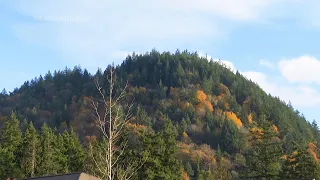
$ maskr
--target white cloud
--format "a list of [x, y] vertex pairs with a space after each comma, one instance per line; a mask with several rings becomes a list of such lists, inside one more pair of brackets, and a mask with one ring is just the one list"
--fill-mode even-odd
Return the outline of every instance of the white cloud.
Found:
[[177, 0], [149, 1], [145, 0], [135, 1], [127, 1], [121, 0], [117, 1], [105, 0], [70, 0], [66, 1], [62, 0], [21, 0], [16, 9], [20, 13], [30, 18], [31, 21], [19, 22], [13, 25], [14, 31], [18, 38], [27, 42], [51, 49], [73, 61], [74, 63], [86, 66], [97, 66], [106, 63], [106, 59], [121, 60], [122, 55], [118, 56], [113, 56], [113, 54], [119, 54], [120, 50], [126, 52], [138, 51], [143, 52], [155, 47], [159, 50], [168, 50], [173, 51], [178, 48], [181, 49], [204, 46], [204, 41], [213, 40], [226, 36], [232, 29], [234, 25], [230, 26], [226, 26], [224, 22], [227, 20], [233, 22], [240, 22], [263, 21], [265, 15], [268, 9], [275, 5], [292, 0], [242, 0], [241, 2], [237, 0], [201, 0], [197, 1], [189, 0]]
[[311, 84], [313, 83], [320, 84], [320, 60], [315, 57], [307, 55], [303, 56], [301, 56], [297, 58], [287, 59], [282, 59], [278, 64], [281, 73], [289, 82], [294, 83], [304, 83]]
[[251, 20], [259, 18], [262, 9], [270, 5], [282, 2], [282, 0], [258, 0], [260, 1], [252, 0], [245, 0], [241, 1], [235, 0], [227, 0], [223, 1], [215, 0], [201, 0], [197, 1], [189, 0], [177, 0], [173, 1], [169, 1], [172, 3], [168, 3], [168, 1], [164, 1], [165, 4], [178, 9], [183, 9], [187, 10], [192, 11], [196, 10], [213, 14], [234, 20]]
[[[123, 51], [120, 50], [116, 51], [112, 53], [112, 57], [116, 58], [117, 59], [125, 59], [128, 55], [132, 55], [133, 52], [127, 51]], [[136, 52], [134, 52], [137, 54], [140, 54]]]
[[212, 58], [211, 56], [207, 54], [202, 52], [201, 50], [199, 53], [198, 51], [198, 56], [202, 58], [206, 58], [209, 62], [210, 60], [211, 62]]
[[[80, 64], [86, 68], [104, 66], [108, 64], [107, 60], [122, 60], [133, 51], [144, 52], [154, 48], [173, 51], [178, 48], [183, 49], [191, 47], [203, 48], [201, 43], [228, 35], [235, 25], [227, 26], [225, 22], [257, 22], [267, 20], [270, 16], [270, 11], [275, 5], [293, 3], [299, 4], [305, 2], [300, 0], [224, 0], [201, 0], [197, 1], [189, 0], [177, 0], [149, 1], [145, 0], [135, 1], [87, 0], [27, 0], [21, 0], [16, 9], [20, 14], [30, 17], [30, 21], [18, 22], [12, 25], [15, 33], [18, 38], [28, 43], [35, 44], [55, 51], [60, 55], [68, 57], [76, 64]], [[299, 104], [318, 104], [318, 94], [312, 87], [304, 85], [300, 87], [273, 82], [274, 77], [269, 77], [263, 73], [251, 71], [243, 73], [258, 83], [264, 90], [285, 100], [293, 98], [292, 102]], [[306, 83], [320, 83], [319, 72], [319, 60], [311, 56], [304, 56], [294, 59], [283, 59], [278, 65], [281, 73], [289, 82]], [[222, 59], [221, 62], [234, 71], [234, 63]], [[275, 66], [266, 61], [261, 61], [260, 64], [271, 68]], [[315, 96], [311, 100], [305, 101], [305, 96]], [[275, 16], [281, 16], [281, 12]]]
[[269, 93], [274, 96], [276, 96], [288, 103], [289, 101], [296, 107], [312, 107], [320, 105], [320, 93], [315, 89], [309, 86], [293, 86], [286, 83], [283, 83], [275, 81], [273, 77], [269, 77], [266, 75], [260, 72], [248, 71], [250, 72], [243, 72], [242, 74], [249, 79], [250, 79], [258, 84], [265, 92]]
[[267, 76], [264, 74], [260, 72], [250, 71], [246, 71], [248, 72], [242, 72], [243, 75], [247, 78], [258, 84], [262, 87], [266, 88], [268, 86], [265, 86], [269, 83], [266, 83], [267, 79]]
[[271, 62], [267, 60], [262, 59], [262, 60], [259, 61], [259, 64], [266, 67], [270, 69], [274, 69], [275, 67], [275, 65]]
[[[320, 105], [320, 93], [316, 88], [309, 85], [301, 84], [290, 84], [288, 80], [284, 76], [276, 77], [270, 76], [261, 72], [253, 71], [240, 72], [247, 78], [258, 84], [266, 93], [270, 93], [272, 96], [276, 96], [288, 103], [290, 101], [294, 107], [314, 107]], [[210, 58], [212, 57], [207, 54], [208, 60], [212, 60], [218, 62], [218, 61], [227, 66], [234, 72], [236, 69], [233, 63], [227, 60], [222, 60]], [[205, 53], [202, 52], [198, 53], [200, 57], [206, 57]], [[296, 65], [295, 69], [297, 70], [300, 67]], [[278, 63], [281, 64], [282, 60]], [[300, 58], [295, 58], [298, 59]]]
[[243, 75], [247, 78], [258, 84], [264, 91], [273, 95], [276, 96], [275, 91], [276, 93], [277, 85], [274, 83], [270, 82], [268, 76], [260, 72], [250, 71], [246, 71], [248, 72], [242, 72]]
[[213, 57], [201, 51], [199, 53], [198, 51], [198, 56], [204, 58], [205, 58], [209, 61], [212, 61], [217, 62], [231, 70], [233, 72], [237, 71], [236, 70], [236, 69], [234, 65], [231, 61], [226, 60], [222, 60], [214, 58], [211, 58]]
[[229, 69], [233, 72], [237, 71], [236, 70], [234, 64], [231, 62], [226, 60], [212, 59], [215, 61], [223, 65]]

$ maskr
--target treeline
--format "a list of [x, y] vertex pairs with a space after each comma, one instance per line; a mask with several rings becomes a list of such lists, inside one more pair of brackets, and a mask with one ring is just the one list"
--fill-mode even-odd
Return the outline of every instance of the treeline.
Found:
[[[162, 147], [171, 143], [165, 143], [167, 138], [163, 135], [165, 122], [170, 122], [173, 146], [177, 151], [175, 160], [179, 160], [175, 166], [181, 168], [181, 173], [176, 173], [192, 179], [224, 179], [247, 177], [246, 172], [242, 172], [242, 167], [261, 167], [256, 164], [270, 163], [272, 174], [267, 170], [257, 172], [251, 175], [257, 178], [267, 173], [271, 178], [280, 178], [279, 174], [285, 169], [293, 171], [298, 165], [294, 163], [303, 157], [312, 158], [304, 161], [309, 163], [318, 162], [319, 152], [317, 143], [320, 139], [319, 129], [316, 122], [309, 123], [300, 112], [278, 98], [267, 94], [256, 84], [246, 78], [238, 72], [232, 72], [220, 62], [209, 61], [195, 53], [177, 51], [173, 53], [166, 52], [162, 53], [153, 50], [148, 53], [138, 55], [134, 54], [128, 56], [122, 64], [116, 67], [115, 95], [120, 93], [127, 80], [128, 84], [122, 105], [133, 102], [131, 123], [127, 127], [132, 149], [127, 154], [133, 153], [142, 158], [144, 149], [149, 149], [149, 157], [159, 159], [153, 162], [154, 166], [147, 171], [150, 179], [158, 177], [163, 180], [164, 173], [171, 177], [169, 171], [172, 167], [168, 169], [158, 164], [165, 163], [167, 155], [159, 154], [157, 149], [152, 150], [152, 146], [165, 151]], [[96, 139], [100, 142], [101, 138], [90, 109], [90, 98], [99, 99], [94, 80], [98, 79], [100, 84], [104, 89], [108, 87], [108, 72], [112, 66], [108, 66], [104, 71], [100, 69], [93, 75], [78, 67], [61, 71], [49, 72], [45, 75], [26, 82], [19, 88], [8, 94], [6, 92], [0, 93], [0, 124], [3, 128], [7, 119], [13, 111], [20, 123], [20, 129], [24, 135], [31, 121], [41, 138], [43, 124], [47, 124], [57, 139], [66, 132], [71, 136], [76, 136], [87, 153], [88, 140]], [[252, 134], [265, 131], [270, 128], [273, 130], [272, 138], [256, 138], [252, 143]], [[276, 157], [269, 157], [276, 163], [266, 162], [260, 162], [259, 158], [269, 154], [269, 146]], [[286, 162], [290, 157], [292, 162]], [[308, 170], [298, 170], [303, 173]], [[260, 150], [255, 148], [261, 145]], [[266, 144], [278, 144], [270, 146]]]
[[[194, 53], [185, 51], [172, 54], [168, 52], [160, 53], [154, 50], [152, 52], [141, 55], [128, 56], [124, 62], [116, 69], [117, 77], [116, 90], [123, 86], [127, 80], [129, 81], [128, 96], [128, 102], [134, 98], [135, 107], [139, 106], [147, 112], [149, 124], [155, 125], [152, 119], [158, 109], [169, 116], [176, 123], [181, 123], [184, 118], [187, 122], [189, 130], [193, 124], [203, 131], [208, 130], [211, 135], [217, 128], [216, 123], [220, 112], [233, 112], [246, 128], [249, 116], [259, 124], [260, 117], [264, 115], [278, 127], [282, 138], [293, 139], [301, 143], [316, 142], [315, 130], [301, 114], [290, 105], [277, 98], [266, 94], [259, 86], [243, 77], [239, 72], [233, 73], [218, 62], [208, 61]], [[108, 68], [104, 71], [100, 70], [94, 75], [76, 66], [73, 70], [67, 68], [63, 71], [49, 72], [44, 76], [26, 82], [9, 95], [4, 93], [0, 93], [0, 117], [9, 115], [13, 109], [20, 120], [33, 121], [36, 128], [40, 128], [43, 123], [47, 123], [51, 127], [63, 128], [72, 126], [81, 137], [93, 133], [94, 129], [90, 128], [91, 119], [87, 112], [87, 106], [86, 97], [96, 97], [97, 93], [95, 89], [94, 79], [99, 77], [102, 87], [107, 87]], [[206, 109], [198, 107], [198, 101], [195, 95], [198, 89], [203, 91], [208, 98], [202, 103], [211, 104], [214, 111], [204, 116]], [[197, 143], [205, 142], [216, 148], [218, 143], [209, 143], [201, 138], [194, 138]]]
[[[293, 151], [290, 155], [285, 155], [282, 148], [282, 143], [278, 136], [278, 132], [269, 122], [265, 121], [261, 128], [255, 128], [251, 129], [248, 135], [248, 141], [251, 147], [244, 152], [244, 156], [239, 154], [232, 158], [232, 159], [218, 148], [217, 151], [210, 150], [210, 147], [202, 147], [191, 150], [190, 146], [176, 141], [177, 134], [177, 130], [172, 124], [170, 120], [164, 117], [162, 130], [157, 133], [150, 129], [144, 126], [137, 127], [132, 124], [129, 125], [123, 135], [130, 137], [130, 144], [125, 150], [120, 163], [126, 163], [128, 159], [134, 160], [140, 163], [135, 173], [133, 174], [132, 179], [166, 179], [170, 180], [191, 179], [279, 179], [311, 179], [320, 177], [320, 171], [319, 160], [316, 155], [316, 148], [312, 143], [305, 147], [299, 146], [293, 142]], [[24, 178], [60, 174], [64, 174], [74, 172], [86, 172], [101, 178], [102, 176], [100, 168], [104, 168], [107, 163], [104, 158], [105, 154], [105, 150], [108, 145], [104, 139], [94, 136], [87, 136], [85, 144], [80, 143], [79, 139], [72, 129], [63, 133], [57, 133], [57, 129], [52, 129], [45, 124], [41, 128], [40, 130], [36, 130], [31, 121], [25, 130], [22, 130], [15, 114], [13, 113], [6, 120], [6, 122], [0, 134], [1, 141], [0, 148], [0, 176], [2, 179], [9, 178]], [[190, 155], [196, 152], [196, 156]]]
[[81, 143], [80, 143], [78, 138], [73, 131], [69, 132], [65, 131], [63, 134], [58, 134], [44, 123], [40, 130], [36, 130], [31, 121], [24, 131], [20, 128], [20, 124], [15, 114], [13, 113], [5, 119], [5, 124], [1, 131], [0, 158], [0, 175], [1, 179], [10, 178], [16, 178], [31, 177], [66, 173], [71, 172], [77, 172], [83, 170], [83, 168], [85, 157], [85, 152]]
[[[0, 147], [0, 175], [1, 179], [12, 178], [23, 178], [70, 173], [75, 172], [85, 172], [102, 178], [100, 168], [104, 169], [106, 164], [104, 157], [107, 144], [103, 138], [94, 136], [86, 136], [86, 143], [80, 143], [79, 139], [73, 130], [67, 130], [62, 133], [57, 133], [57, 129], [52, 129], [44, 123], [40, 130], [36, 130], [31, 121], [25, 130], [22, 129], [16, 116], [13, 112], [6, 120], [5, 124], [0, 133], [1, 142]], [[156, 134], [150, 129], [142, 129], [138, 130], [140, 133], [139, 138], [132, 138], [135, 136], [128, 126], [126, 131], [121, 136], [125, 136], [131, 133], [130, 144], [125, 150], [121, 162], [125, 163], [127, 159], [133, 159], [141, 162], [138, 167], [133, 179], [180, 179], [182, 176], [182, 165], [177, 158], [177, 150], [176, 135], [172, 123], [168, 120], [164, 120], [163, 129]]]

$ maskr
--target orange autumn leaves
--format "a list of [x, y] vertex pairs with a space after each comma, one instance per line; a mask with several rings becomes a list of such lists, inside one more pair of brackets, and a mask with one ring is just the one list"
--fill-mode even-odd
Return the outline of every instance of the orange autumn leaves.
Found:
[[188, 144], [180, 142], [178, 143], [179, 151], [179, 156], [183, 156], [185, 158], [192, 160], [193, 162], [197, 162], [200, 158], [205, 164], [213, 166], [216, 165], [216, 160], [215, 156], [216, 154], [215, 150], [211, 149], [208, 145], [203, 144], [199, 146], [195, 144]]
[[[261, 139], [263, 134], [263, 130], [262, 129], [257, 127], [254, 127], [250, 129], [250, 131], [253, 137], [257, 139]], [[278, 135], [279, 131], [277, 126], [273, 124], [272, 126], [272, 130], [276, 133], [277, 133]]]
[[292, 152], [292, 154], [288, 156], [286, 155], [284, 155], [280, 158], [286, 160], [290, 162], [292, 162], [296, 161], [295, 155], [296, 156], [298, 152], [297, 151], [293, 151], [295, 152]]
[[261, 141], [263, 133], [263, 130], [262, 129], [257, 127], [254, 127], [250, 129], [251, 137], [251, 138], [256, 139]]
[[318, 157], [316, 151], [319, 149], [314, 144], [310, 142], [309, 144], [308, 142], [308, 150], [314, 158], [317, 163], [320, 163], [320, 159]]
[[251, 124], [253, 123], [253, 116], [251, 112], [248, 117], [248, 121], [250, 125]]
[[198, 100], [201, 102], [204, 102], [207, 98], [207, 96], [203, 91], [199, 90], [197, 91], [197, 95], [196, 95]]
[[273, 124], [272, 127], [272, 128], [275, 133], [279, 133], [278, 127], [277, 126]]
[[144, 131], [148, 128], [146, 126], [132, 123], [129, 123], [125, 125], [134, 133], [138, 133], [142, 131]]
[[[204, 108], [202, 107], [205, 106], [212, 112], [214, 111], [213, 107], [211, 103], [208, 99], [207, 95], [202, 91], [201, 90], [197, 90], [196, 97], [199, 103], [197, 106], [196, 105], [198, 111]], [[227, 119], [231, 120], [238, 128], [241, 128], [243, 125], [241, 120], [237, 117], [235, 113], [231, 112], [224, 112], [224, 115], [226, 115]], [[228, 103], [227, 106], [229, 106]]]
[[198, 90], [196, 94], [196, 97], [199, 103], [198, 105], [198, 109], [199, 109], [204, 106], [208, 108], [210, 112], [214, 112], [212, 111], [214, 110], [212, 105], [210, 101], [208, 100], [207, 96], [203, 91], [199, 90]]
[[[317, 153], [318, 149], [315, 144], [314, 144], [310, 142], [309, 141], [307, 151], [311, 154], [314, 159], [318, 164], [320, 163], [320, 159], [318, 157]], [[298, 151], [294, 151], [291, 155], [287, 156], [288, 155], [284, 155], [283, 154], [282, 159], [285, 159], [289, 161], [289, 162], [293, 162], [297, 160], [296, 159], [295, 157], [298, 153]]]
[[182, 179], [185, 180], [190, 180], [190, 178], [188, 176], [187, 171], [186, 173], [185, 169], [183, 169], [182, 174]]
[[225, 114], [227, 118], [227, 119], [232, 120], [233, 123], [239, 128], [241, 128], [243, 125], [241, 121], [236, 115], [235, 113], [231, 112], [225, 112]]

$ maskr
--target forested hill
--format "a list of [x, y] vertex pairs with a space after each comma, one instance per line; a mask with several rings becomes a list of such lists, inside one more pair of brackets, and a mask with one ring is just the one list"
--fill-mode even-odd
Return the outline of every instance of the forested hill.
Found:
[[[161, 131], [164, 116], [172, 122], [177, 133], [176, 139], [179, 147], [178, 155], [188, 176], [195, 179], [200, 179], [200, 172], [210, 172], [210, 168], [218, 168], [217, 164], [220, 160], [221, 151], [226, 162], [226, 168], [232, 172], [230, 176], [238, 174], [240, 166], [250, 167], [247, 154], [253, 145], [248, 137], [252, 134], [266, 131], [266, 123], [273, 129], [275, 136], [281, 144], [281, 155], [291, 155], [295, 150], [295, 144], [301, 147], [313, 145], [312, 153], [317, 161], [317, 142], [319, 138], [319, 131], [316, 122], [310, 123], [295, 109], [278, 98], [267, 94], [255, 83], [247, 79], [238, 72], [233, 72], [219, 62], [209, 61], [205, 58], [201, 58], [197, 53], [191, 53], [186, 51], [173, 53], [166, 52], [162, 53], [153, 50], [149, 53], [128, 56], [121, 65], [116, 66], [116, 91], [121, 91], [127, 80], [129, 84], [125, 94], [126, 102], [134, 102], [132, 124], [135, 128], [149, 127], [156, 132]], [[83, 142], [86, 137], [98, 134], [89, 109], [89, 97], [99, 97], [94, 81], [96, 77], [99, 81], [101, 86], [107, 89], [108, 83], [107, 79], [109, 66], [106, 70], [99, 70], [93, 75], [77, 66], [72, 70], [67, 68], [62, 71], [56, 71], [26, 82], [9, 94], [4, 93], [0, 94], [0, 121], [3, 127], [6, 118], [13, 112], [17, 115], [22, 131], [26, 129], [30, 120], [38, 130], [45, 123], [55, 129], [57, 133], [62, 133], [68, 129], [73, 128]]]

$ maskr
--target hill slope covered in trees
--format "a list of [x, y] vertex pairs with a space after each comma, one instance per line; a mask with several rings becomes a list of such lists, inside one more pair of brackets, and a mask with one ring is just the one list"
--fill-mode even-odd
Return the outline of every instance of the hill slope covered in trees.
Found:
[[[130, 147], [133, 153], [149, 152], [149, 161], [139, 171], [137, 176], [141, 179], [179, 179], [179, 177], [187, 179], [221, 179], [254, 178], [289, 179], [293, 171], [304, 177], [303, 172], [318, 172], [318, 153], [319, 129], [315, 122], [309, 123], [298, 111], [278, 98], [267, 94], [255, 83], [247, 79], [238, 72], [233, 72], [220, 63], [201, 58], [197, 54], [185, 51], [172, 54], [168, 52], [160, 53], [154, 50], [143, 55], [132, 55], [127, 57], [122, 64], [116, 67], [116, 75], [115, 94], [119, 94], [127, 80], [129, 85], [126, 90], [124, 103], [133, 102], [133, 115], [128, 128], [131, 132]], [[105, 71], [99, 70], [93, 75], [77, 66], [72, 70], [56, 71], [26, 82], [10, 94], [0, 93], [0, 121], [2, 129], [1, 144], [5, 144], [7, 128], [16, 126], [7, 122], [18, 121], [20, 134], [33, 133], [40, 134], [39, 141], [39, 146], [46, 141], [47, 136], [55, 137], [52, 143], [53, 147], [64, 147], [56, 152], [57, 157], [65, 157], [65, 159], [53, 160], [58, 162], [55, 170], [42, 168], [52, 166], [47, 164], [46, 147], [41, 147], [42, 151], [38, 159], [42, 171], [35, 170], [33, 174], [40, 175], [78, 171], [86, 171], [95, 174], [93, 168], [83, 165], [85, 160], [89, 161], [84, 150], [94, 137], [100, 137], [99, 131], [96, 127], [90, 108], [90, 98], [100, 98], [93, 80], [97, 78], [101, 86], [107, 89], [108, 84], [107, 78], [110, 65]], [[18, 176], [28, 177], [32, 174], [28, 165], [22, 167], [22, 162], [16, 162], [15, 158], [24, 156], [20, 149], [28, 147], [21, 136], [17, 140], [18, 144], [12, 146], [12, 159], [0, 159], [2, 165], [12, 161], [12, 166], [16, 167]], [[314, 165], [314, 169], [303, 170], [304, 166], [297, 166], [299, 160]], [[160, 155], [156, 148], [172, 149], [172, 157], [165, 151]], [[68, 157], [71, 153], [66, 148], [79, 155], [75, 162]], [[65, 146], [63, 142], [76, 142], [74, 147]], [[0, 174], [4, 177], [6, 171], [2, 168]], [[5, 145], [0, 153], [6, 154]], [[176, 167], [175, 172], [170, 169], [170, 165]], [[33, 125], [38, 131], [32, 129]]]

